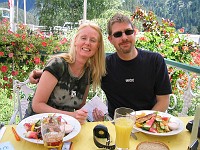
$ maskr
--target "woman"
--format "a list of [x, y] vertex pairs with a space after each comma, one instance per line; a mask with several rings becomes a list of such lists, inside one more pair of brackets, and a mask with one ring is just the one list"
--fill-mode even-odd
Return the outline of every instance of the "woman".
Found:
[[103, 38], [100, 28], [95, 24], [91, 22], [88, 22], [83, 24], [79, 27], [77, 32], [71, 43], [69, 53], [65, 53], [58, 55], [54, 57], [49, 61], [44, 69], [36, 90], [35, 94], [33, 98], [31, 107], [28, 107], [26, 117], [32, 115], [36, 113], [60, 113], [69, 115], [77, 119], [82, 125], [87, 118], [87, 111], [83, 109], [79, 109], [85, 104], [89, 90], [90, 82], [95, 90], [100, 85], [102, 76], [104, 76], [106, 72], [105, 67], [105, 56]]

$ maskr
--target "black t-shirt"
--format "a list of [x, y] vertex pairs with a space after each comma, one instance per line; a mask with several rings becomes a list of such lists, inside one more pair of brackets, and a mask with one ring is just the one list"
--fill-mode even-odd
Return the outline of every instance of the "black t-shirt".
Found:
[[106, 93], [109, 114], [113, 119], [114, 110], [119, 107], [127, 107], [131, 108], [135, 110], [150, 110], [156, 103], [156, 95], [162, 95], [171, 94], [172, 90], [171, 89], [171, 85], [169, 80], [168, 71], [165, 62], [163, 58], [160, 54], [149, 51], [142, 50], [137, 48], [138, 52], [138, 56], [130, 61], [125, 61], [120, 59], [116, 53], [109, 55], [106, 59], [107, 71], [107, 75], [102, 78], [102, 90]]
[[[44, 69], [45, 70], [49, 71], [51, 74], [57, 78], [58, 82], [52, 92], [48, 100], [47, 104], [52, 107], [61, 110], [69, 111], [71, 112], [75, 110], [73, 109], [79, 109], [83, 102], [83, 97], [85, 93], [86, 88], [90, 83], [91, 82], [89, 78], [89, 69], [86, 68], [85, 72], [78, 78], [79, 77], [74, 77], [72, 73], [70, 73], [70, 71], [68, 67], [68, 63], [62, 58], [58, 57], [55, 57], [49, 61]], [[26, 117], [27, 117], [36, 113], [32, 111], [32, 102], [30, 102], [29, 105], [26, 115]], [[44, 91], [45, 93], [45, 88]]]

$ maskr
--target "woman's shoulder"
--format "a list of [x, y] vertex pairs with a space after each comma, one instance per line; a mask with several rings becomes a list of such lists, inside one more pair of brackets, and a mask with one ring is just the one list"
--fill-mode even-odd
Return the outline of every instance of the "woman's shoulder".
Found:
[[61, 73], [65, 72], [67, 64], [67, 62], [63, 59], [65, 58], [59, 57], [54, 57], [50, 59], [46, 66], [44, 70], [47, 70], [52, 72], [52, 71], [56, 73], [57, 71], [57, 73]]
[[53, 66], [51, 65], [55, 66], [60, 65], [64, 65], [65, 64], [66, 66], [67, 63], [64, 58], [58, 56], [56, 57], [52, 57], [48, 62], [46, 66]]

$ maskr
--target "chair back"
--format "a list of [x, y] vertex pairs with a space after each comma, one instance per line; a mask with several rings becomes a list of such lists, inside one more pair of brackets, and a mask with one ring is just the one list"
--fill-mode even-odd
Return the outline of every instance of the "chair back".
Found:
[[13, 124], [16, 123], [17, 119], [18, 117], [20, 122], [23, 118], [25, 114], [25, 112], [28, 107], [29, 100], [30, 96], [32, 96], [34, 92], [34, 90], [30, 87], [28, 86], [29, 80], [30, 79], [25, 80], [27, 81], [21, 82], [18, 80], [14, 80], [13, 83], [13, 88], [14, 104], [14, 111], [11, 117], [9, 124]]

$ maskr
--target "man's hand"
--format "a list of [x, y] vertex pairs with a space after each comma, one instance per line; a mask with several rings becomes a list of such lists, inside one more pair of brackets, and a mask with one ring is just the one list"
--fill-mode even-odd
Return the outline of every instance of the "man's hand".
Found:
[[103, 121], [104, 119], [104, 114], [100, 109], [99, 111], [96, 107], [93, 111], [93, 117], [94, 121]]
[[40, 78], [42, 74], [42, 70], [34, 70], [30, 73], [29, 77], [30, 83], [35, 84], [37, 84], [38, 83]]

